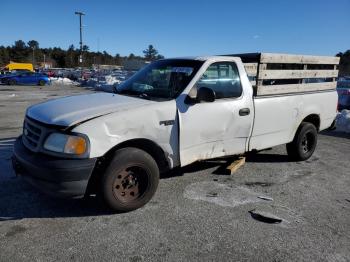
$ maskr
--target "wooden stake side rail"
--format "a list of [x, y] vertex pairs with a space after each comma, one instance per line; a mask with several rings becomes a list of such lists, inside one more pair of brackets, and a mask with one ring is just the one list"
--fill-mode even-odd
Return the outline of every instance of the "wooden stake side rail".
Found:
[[336, 82], [326, 82], [322, 83], [315, 83], [295, 84], [273, 85], [264, 85], [260, 86], [257, 90], [257, 95], [259, 96], [264, 95], [285, 94], [291, 93], [306, 92], [321, 91], [328, 90], [332, 90], [336, 88]]
[[244, 66], [246, 71], [249, 77], [250, 76], [255, 76], [257, 75], [258, 63], [245, 63]]
[[[338, 75], [337, 65], [339, 64], [340, 57], [315, 56], [303, 55], [275, 54], [269, 53], [261, 53], [256, 60], [256, 62], [249, 62], [244, 64], [246, 71], [251, 83], [255, 90], [255, 95], [268, 95], [294, 93], [317, 91], [331, 90], [336, 88], [336, 79]], [[297, 66], [298, 70], [284, 69], [268, 69], [270, 64], [281, 64], [276, 68], [293, 68], [293, 64], [303, 66]], [[306, 79], [316, 79], [323, 82], [311, 83]], [[325, 69], [312, 69], [307, 65], [313, 65], [313, 68], [327, 68]], [[294, 84], [290, 84], [291, 80], [297, 82]], [[245, 54], [240, 55], [243, 61]], [[278, 80], [278, 84], [273, 84], [277, 81], [272, 80]], [[287, 84], [282, 84], [284, 79]]]
[[338, 75], [338, 70], [261, 70], [259, 73], [259, 78], [260, 80], [271, 79], [292, 79], [311, 78], [330, 78], [337, 77]]
[[338, 65], [339, 63], [339, 57], [320, 56], [300, 55], [283, 54], [265, 53], [261, 53], [260, 63], [281, 63], [292, 64], [290, 63], [297, 64], [333, 64]]

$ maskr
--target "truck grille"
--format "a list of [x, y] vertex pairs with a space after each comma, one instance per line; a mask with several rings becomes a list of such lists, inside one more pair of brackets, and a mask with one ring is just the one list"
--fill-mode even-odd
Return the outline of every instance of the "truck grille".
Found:
[[32, 151], [37, 152], [39, 151], [40, 144], [41, 144], [43, 139], [44, 133], [44, 127], [27, 118], [26, 117], [24, 122], [23, 129], [23, 134], [22, 139], [23, 137], [23, 143], [26, 147]]

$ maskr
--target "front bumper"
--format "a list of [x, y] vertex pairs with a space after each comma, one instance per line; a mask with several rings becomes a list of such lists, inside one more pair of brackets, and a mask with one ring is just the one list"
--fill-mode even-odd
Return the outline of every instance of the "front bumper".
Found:
[[52, 196], [68, 198], [82, 198], [85, 194], [89, 179], [93, 171], [97, 158], [81, 159], [67, 159], [50, 156], [39, 153], [34, 153], [26, 148], [23, 144], [22, 137], [19, 137], [14, 144], [14, 153], [12, 159], [13, 166], [16, 173], [43, 192]]

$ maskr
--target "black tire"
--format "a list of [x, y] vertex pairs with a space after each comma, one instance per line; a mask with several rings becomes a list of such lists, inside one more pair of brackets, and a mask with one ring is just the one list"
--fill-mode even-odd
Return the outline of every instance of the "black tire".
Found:
[[40, 86], [44, 86], [45, 85], [45, 81], [43, 80], [39, 80], [38, 85]]
[[314, 152], [316, 148], [317, 142], [317, 130], [316, 128], [312, 123], [302, 122], [292, 142], [287, 144], [286, 146], [289, 157], [294, 160], [301, 161], [307, 160], [307, 159], [311, 157]]
[[17, 83], [15, 79], [10, 79], [8, 82], [9, 85], [16, 85], [16, 83]]
[[155, 193], [159, 182], [159, 169], [154, 159], [146, 152], [136, 148], [129, 147], [117, 150], [111, 162], [107, 168], [102, 178], [102, 194], [105, 201], [112, 210], [119, 212], [128, 212], [139, 208], [148, 203]]

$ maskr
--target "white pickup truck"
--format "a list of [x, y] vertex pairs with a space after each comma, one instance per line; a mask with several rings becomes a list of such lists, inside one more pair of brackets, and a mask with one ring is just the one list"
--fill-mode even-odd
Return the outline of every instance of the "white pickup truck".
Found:
[[14, 148], [13, 164], [16, 172], [41, 190], [52, 195], [77, 198], [93, 193], [99, 192], [114, 211], [129, 211], [141, 207], [151, 199], [157, 189], [160, 173], [174, 168], [188, 165], [196, 161], [240, 154], [251, 151], [264, 149], [287, 143], [287, 153], [293, 160], [306, 160], [313, 154], [317, 141], [317, 132], [330, 127], [336, 116], [337, 100], [336, 81], [339, 58], [257, 53], [226, 56], [197, 57], [159, 60], [147, 66], [116, 88], [114, 93], [98, 93], [65, 97], [48, 101], [29, 107], [24, 120], [23, 133], [16, 141]]

